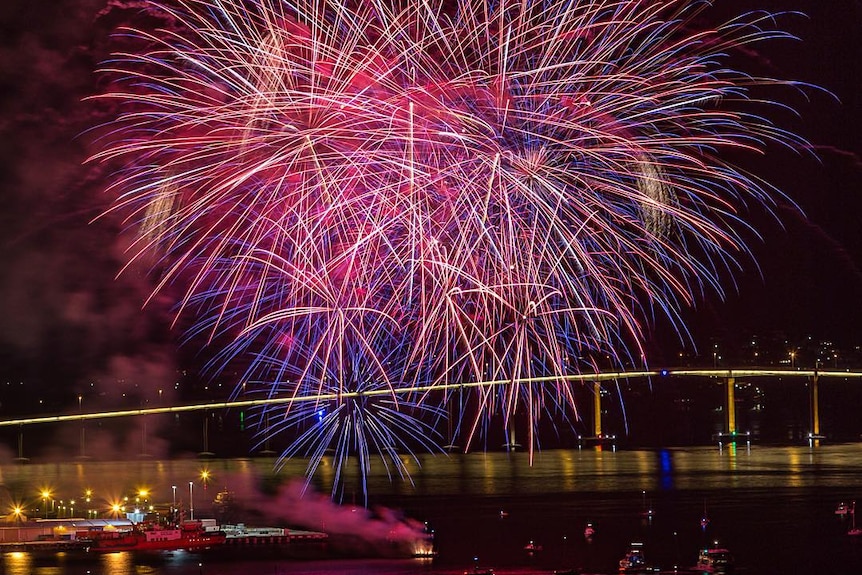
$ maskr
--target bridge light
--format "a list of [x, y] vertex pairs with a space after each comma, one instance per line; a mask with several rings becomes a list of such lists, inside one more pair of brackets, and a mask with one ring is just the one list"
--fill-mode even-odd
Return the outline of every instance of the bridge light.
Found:
[[660, 374], [663, 378], [664, 377], [669, 375], [669, 371], [667, 369], [664, 369], [660, 370]]

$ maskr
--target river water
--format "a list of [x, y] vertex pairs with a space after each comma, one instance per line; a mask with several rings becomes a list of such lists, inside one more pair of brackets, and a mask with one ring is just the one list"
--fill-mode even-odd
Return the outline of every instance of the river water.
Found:
[[[633, 541], [642, 542], [647, 559], [666, 570], [694, 565], [699, 547], [716, 540], [733, 552], [739, 572], [762, 575], [791, 573], [862, 574], [862, 538], [847, 535], [851, 517], [834, 514], [838, 504], [859, 498], [862, 511], [862, 443], [817, 447], [707, 447], [646, 451], [551, 450], [537, 454], [531, 466], [526, 453], [477, 453], [406, 459], [412, 480], [388, 479], [384, 465], [375, 466], [369, 480], [367, 509], [360, 493], [349, 491], [339, 506], [313, 486], [302, 492], [303, 461], [292, 461], [276, 475], [272, 459], [87, 461], [0, 465], [0, 506], [24, 503], [33, 515], [62, 506], [64, 513], [82, 516], [107, 509], [110, 502], [146, 489], [146, 501], [194, 507], [197, 518], [213, 515], [213, 496], [224, 488], [234, 493], [248, 524], [291, 525], [334, 534], [326, 555], [301, 560], [282, 557], [257, 557], [255, 552], [229, 557], [179, 552], [141, 559], [126, 553], [109, 554], [85, 561], [63, 556], [33, 557], [25, 553], [4, 553], [1, 572], [11, 575], [128, 575], [409, 574], [450, 575], [472, 570], [475, 565], [493, 567], [497, 573], [546, 573], [575, 567], [590, 572], [615, 572], [619, 560]], [[394, 548], [402, 551], [421, 539], [423, 529], [433, 530], [437, 556], [433, 560], [389, 558]], [[331, 466], [320, 469], [320, 486], [331, 482]], [[590, 540], [583, 535], [588, 522], [596, 531]], [[531, 542], [542, 550], [531, 554], [524, 547]], [[38, 495], [44, 488], [51, 491], [50, 501]], [[90, 503], [82, 497], [91, 489]]]

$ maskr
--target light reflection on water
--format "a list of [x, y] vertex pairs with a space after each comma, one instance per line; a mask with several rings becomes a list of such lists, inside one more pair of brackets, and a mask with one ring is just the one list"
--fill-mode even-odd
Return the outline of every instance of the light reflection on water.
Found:
[[[410, 517], [430, 521], [437, 531], [439, 558], [434, 562], [368, 560], [215, 562], [206, 556], [179, 552], [144, 562], [126, 553], [106, 554], [93, 563], [60, 558], [35, 560], [27, 554], [9, 553], [3, 556], [4, 575], [131, 575], [356, 574], [463, 573], [477, 556], [499, 568], [496, 572], [545, 572], [582, 565], [611, 572], [625, 547], [634, 538], [647, 540], [653, 555], [665, 564], [692, 565], [696, 548], [714, 534], [727, 541], [750, 573], [762, 574], [791, 572], [854, 573], [862, 560], [862, 542], [846, 537], [846, 528], [832, 512], [839, 501], [862, 500], [862, 444], [817, 447], [740, 447], [735, 449], [710, 447], [646, 451], [555, 450], [538, 453], [531, 467], [525, 453], [481, 453], [423, 457], [413, 469], [413, 482], [390, 483], [381, 464], [376, 465], [369, 480], [372, 503], [404, 510]], [[305, 461], [291, 461], [278, 477], [272, 473], [272, 459], [236, 459], [106, 462], [90, 461], [0, 466], [0, 505], [6, 505], [5, 494], [34, 501], [46, 486], [58, 497], [73, 497], [90, 488], [102, 509], [114, 498], [146, 486], [155, 501], [170, 502], [175, 484], [180, 501], [188, 497], [187, 482], [195, 481], [194, 504], [198, 516], [210, 516], [215, 493], [224, 488], [234, 491], [239, 499], [261, 497], [260, 488], [303, 476]], [[645, 491], [656, 511], [655, 521], [647, 525], [638, 519]], [[541, 557], [524, 557], [523, 545], [534, 538], [546, 546]], [[587, 521], [596, 525], [597, 537], [588, 544], [581, 537]], [[205, 466], [213, 477], [207, 486], [202, 485], [198, 474]], [[709, 532], [703, 532], [698, 524], [705, 511], [710, 514]], [[306, 528], [326, 529], [323, 523]], [[347, 477], [356, 479], [355, 469]]]
[[[480, 453], [420, 456], [420, 465], [414, 468], [411, 482], [397, 479], [391, 484], [382, 463], [376, 462], [369, 478], [369, 491], [373, 494], [387, 496], [469, 494], [490, 496], [517, 493], [653, 490], [670, 480], [672, 489], [727, 488], [729, 484], [741, 488], [770, 486], [776, 473], [783, 475], [783, 484], [799, 487], [827, 484], [839, 486], [849, 480], [852, 471], [862, 469], [862, 449], [856, 443], [811, 449], [807, 447], [757, 447], [719, 450], [713, 447], [642, 451], [551, 450], [536, 454], [534, 464], [530, 467], [526, 453]], [[74, 496], [78, 490], [91, 489], [106, 501], [127, 491], [146, 486], [161, 493], [162, 499], [169, 499], [171, 485], [179, 485], [183, 496], [189, 480], [200, 482], [199, 473], [205, 466], [212, 475], [208, 489], [254, 490], [261, 481], [279, 481], [303, 477], [306, 462], [293, 460], [276, 476], [272, 472], [273, 459], [234, 459], [205, 461], [188, 459], [170, 461], [140, 460], [113, 462], [32, 463], [27, 465], [0, 465], [0, 483], [25, 496], [34, 495], [44, 486]], [[356, 468], [348, 468], [345, 475], [348, 484], [357, 479]]]
[[28, 553], [16, 552], [12, 552], [3, 554], [4, 573], [11, 575], [31, 575], [32, 559]]

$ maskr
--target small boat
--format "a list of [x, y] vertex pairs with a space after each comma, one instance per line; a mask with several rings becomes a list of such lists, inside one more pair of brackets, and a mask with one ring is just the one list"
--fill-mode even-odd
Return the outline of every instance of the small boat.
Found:
[[849, 513], [851, 517], [851, 525], [848, 531], [848, 535], [855, 536], [862, 536], [862, 528], [858, 528], [856, 525], [855, 516], [855, 501], [853, 501], [850, 508]]
[[543, 549], [541, 545], [537, 544], [532, 540], [530, 540], [527, 545], [524, 546], [524, 550], [531, 554], [539, 552]]
[[489, 567], [480, 567], [479, 562], [479, 557], [477, 556], [473, 558], [473, 570], [468, 570], [463, 572], [463, 575], [494, 575], [494, 570]]
[[732, 555], [727, 549], [715, 546], [716, 547], [705, 548], [700, 550], [697, 563], [693, 570], [702, 573], [727, 574], [732, 572], [734, 563]]
[[427, 547], [423, 547], [414, 551], [411, 556], [416, 559], [430, 559], [434, 558], [438, 556], [438, 551], [432, 548]]
[[849, 507], [843, 502], [841, 502], [837, 507], [834, 512], [837, 515], [845, 516], [849, 514]]
[[585, 539], [590, 540], [595, 534], [595, 529], [592, 523], [587, 523], [587, 524], [584, 531], [584, 535]]
[[629, 551], [625, 555], [619, 562], [619, 573], [628, 574], [639, 574], [655, 572], [659, 569], [649, 565], [646, 561], [643, 551], [643, 543], [636, 542], [631, 544]]

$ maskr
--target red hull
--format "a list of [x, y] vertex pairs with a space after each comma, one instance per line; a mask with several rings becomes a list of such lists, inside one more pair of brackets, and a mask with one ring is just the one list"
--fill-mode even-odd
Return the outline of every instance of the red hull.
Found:
[[218, 531], [211, 532], [207, 531], [183, 529], [151, 529], [141, 530], [137, 529], [129, 532], [95, 532], [88, 534], [91, 542], [88, 550], [93, 552], [143, 551], [141, 552], [203, 549], [224, 545], [226, 540], [225, 533]]

